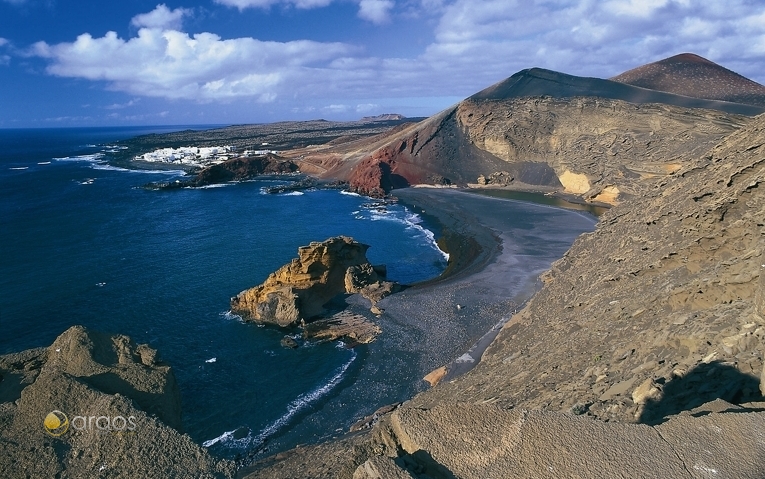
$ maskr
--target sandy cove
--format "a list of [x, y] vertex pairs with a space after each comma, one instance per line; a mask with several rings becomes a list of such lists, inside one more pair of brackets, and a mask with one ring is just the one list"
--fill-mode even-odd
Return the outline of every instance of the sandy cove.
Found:
[[580, 234], [594, 229], [596, 218], [589, 214], [538, 204], [497, 198], [454, 189], [409, 188], [394, 191], [401, 203], [440, 226], [439, 244], [450, 256], [449, 267], [440, 277], [419, 284], [383, 300], [379, 305], [386, 311], [379, 320], [383, 330], [393, 337], [403, 331], [416, 331], [416, 336], [428, 339], [417, 346], [422, 353], [419, 362], [410, 366], [422, 377], [434, 369], [456, 360], [449, 369], [463, 371], [480, 359], [480, 348], [467, 355], [469, 349], [480, 342], [487, 346], [485, 335], [490, 334], [497, 324], [505, 320], [542, 286], [538, 276], [550, 267], [551, 263], [561, 257]]

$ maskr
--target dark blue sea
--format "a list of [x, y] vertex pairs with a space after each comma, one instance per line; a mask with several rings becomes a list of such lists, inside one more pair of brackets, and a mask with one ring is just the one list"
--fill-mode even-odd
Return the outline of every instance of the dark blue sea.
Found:
[[[368, 198], [324, 190], [278, 195], [264, 194], [263, 188], [284, 180], [253, 181], [210, 188], [154, 191], [141, 188], [147, 183], [182, 176], [180, 171], [127, 170], [109, 165], [107, 152], [116, 141], [141, 134], [179, 130], [187, 127], [116, 128], [0, 130], [0, 347], [0, 354], [48, 345], [70, 326], [79, 324], [105, 332], [127, 334], [137, 343], [150, 343], [173, 368], [181, 388], [184, 430], [216, 454], [229, 457], [268, 443], [284, 448], [317, 437], [311, 426], [347, 428], [348, 413], [370, 407], [351, 404], [325, 409], [333, 393], [353, 385], [353, 378], [367, 359], [363, 345], [350, 350], [340, 343], [304, 344], [297, 350], [285, 350], [278, 343], [284, 332], [244, 323], [227, 311], [230, 297], [263, 281], [268, 274], [297, 256], [297, 247], [342, 233], [370, 245], [369, 261], [388, 265], [389, 278], [407, 284], [437, 276], [446, 266], [445, 256], [436, 246], [428, 224], [402, 206], [370, 207]], [[234, 439], [234, 430], [244, 431], [245, 438]]]
[[[229, 312], [229, 298], [264, 281], [269, 274], [297, 256], [297, 247], [343, 234], [370, 245], [367, 255], [372, 263], [388, 265], [388, 278], [408, 285], [438, 276], [446, 268], [446, 257], [433, 240], [438, 228], [402, 205], [381, 205], [368, 198], [326, 189], [271, 196], [263, 188], [288, 181], [279, 177], [193, 189], [158, 191], [143, 188], [146, 183], [180, 178], [184, 172], [126, 169], [109, 164], [109, 151], [119, 147], [113, 143], [142, 134], [188, 129], [184, 127], [0, 130], [0, 354], [47, 346], [71, 325], [81, 325], [105, 332], [129, 335], [137, 343], [150, 343], [173, 368], [181, 390], [184, 432], [218, 456], [265, 455], [346, 431], [354, 420], [372, 413], [377, 407], [409, 398], [423, 387], [419, 378], [445, 358], [428, 356], [431, 339], [407, 324], [389, 324], [375, 343], [350, 348], [342, 343], [302, 343], [295, 351], [280, 347], [284, 331], [245, 323]], [[513, 224], [502, 247], [512, 251], [518, 277], [506, 277], [507, 287], [520, 297], [533, 287], [527, 283], [563, 254], [577, 235], [592, 228], [594, 220], [558, 209], [510, 201], [501, 205]], [[480, 325], [464, 324], [464, 341], [477, 340], [485, 331]], [[396, 334], [408, 338], [405, 346]]]

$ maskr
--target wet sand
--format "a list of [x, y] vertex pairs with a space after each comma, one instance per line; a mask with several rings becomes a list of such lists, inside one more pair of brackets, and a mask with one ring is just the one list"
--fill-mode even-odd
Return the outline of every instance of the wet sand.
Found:
[[456, 360], [451, 366], [452, 374], [465, 371], [474, 365], [495, 334], [497, 325], [506, 320], [542, 286], [537, 277], [566, 252], [577, 236], [594, 228], [597, 219], [591, 214], [543, 205], [498, 198], [452, 189], [408, 188], [394, 192], [402, 204], [440, 225], [439, 243], [450, 255], [449, 267], [440, 277], [416, 285], [382, 301], [379, 305], [386, 310], [380, 320], [383, 331], [394, 336], [398, 330], [415, 330], [424, 338], [418, 363], [412, 365], [423, 376], [434, 369]]

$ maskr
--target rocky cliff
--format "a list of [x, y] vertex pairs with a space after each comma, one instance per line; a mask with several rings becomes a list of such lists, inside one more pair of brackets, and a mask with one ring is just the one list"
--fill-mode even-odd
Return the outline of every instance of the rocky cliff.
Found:
[[340, 294], [361, 293], [374, 304], [378, 299], [377, 293], [385, 290], [389, 293], [394, 290], [393, 284], [382, 281], [366, 257], [367, 245], [359, 243], [351, 238], [341, 236], [328, 239], [322, 242], [314, 242], [298, 249], [298, 257], [271, 274], [263, 284], [241, 292], [231, 299], [231, 310], [245, 319], [285, 327], [292, 326], [325, 313], [325, 305]]
[[545, 286], [505, 325], [473, 371], [418, 395], [378, 423], [368, 434], [285, 454], [269, 466], [257, 465], [257, 477], [287, 477], [300, 467], [304, 477], [458, 477], [462, 478], [527, 477], [761, 477], [765, 468], [765, 445], [755, 439], [762, 429], [765, 405], [760, 387], [765, 343], [762, 266], [765, 262], [765, 197], [760, 190], [765, 181], [765, 115], [753, 119], [702, 154], [681, 160], [684, 166], [670, 176], [647, 182], [640, 196], [623, 202], [602, 216], [596, 232], [580, 236], [568, 253], [543, 276]]
[[158, 358], [157, 352], [146, 345], [136, 345], [126, 336], [111, 336], [74, 326], [58, 337], [51, 346], [0, 357], [0, 476], [6, 478], [158, 477], [192, 477], [221, 478], [234, 477], [234, 463], [213, 459], [205, 450], [179, 431], [181, 424], [180, 396], [172, 370]]
[[[537, 68], [524, 70], [415, 125], [405, 125], [384, 135], [336, 145], [327, 145], [295, 150], [287, 154], [299, 162], [303, 171], [325, 177], [346, 180], [360, 193], [378, 195], [407, 185], [452, 183], [463, 186], [477, 182], [478, 177], [505, 171], [515, 178], [514, 187], [572, 194], [588, 201], [614, 204], [632, 195], [641, 195], [642, 187], [658, 176], [667, 176], [685, 165], [683, 161], [701, 154], [744, 123], [747, 117], [764, 111], [755, 93], [765, 91], [765, 87], [705, 60], [705, 65], [718, 73], [706, 90], [699, 87], [699, 74], [695, 69], [700, 63], [667, 59], [672, 66], [674, 90], [657, 83], [653, 89], [627, 84], [641, 79], [632, 74], [612, 80], [579, 77]], [[734, 98], [720, 93], [745, 82], [754, 94]]]

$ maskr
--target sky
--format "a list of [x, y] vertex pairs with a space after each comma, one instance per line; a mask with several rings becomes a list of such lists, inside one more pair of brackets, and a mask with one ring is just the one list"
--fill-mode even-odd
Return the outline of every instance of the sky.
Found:
[[608, 78], [638, 66], [684, 52], [696, 53], [760, 83], [765, 83], [765, 0], [173, 0], [162, 3], [140, 0], [0, 0], [0, 128], [153, 125], [234, 124], [314, 119], [351, 120], [387, 112], [409, 116], [429, 116], [525, 68], [540, 67], [580, 76]]

